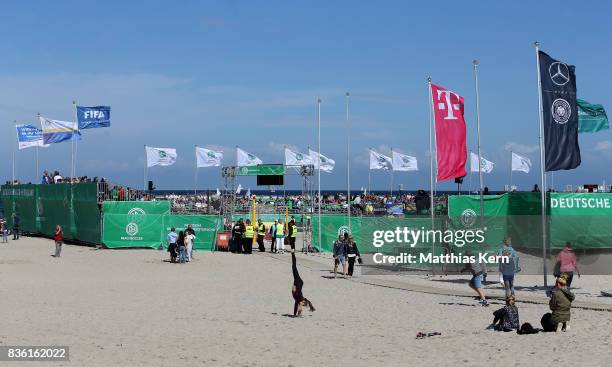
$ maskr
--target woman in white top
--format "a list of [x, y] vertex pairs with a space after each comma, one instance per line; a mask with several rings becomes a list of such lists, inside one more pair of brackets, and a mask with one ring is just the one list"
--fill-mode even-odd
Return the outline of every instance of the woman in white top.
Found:
[[193, 240], [196, 236], [190, 231], [186, 231], [185, 236], [185, 242], [187, 257], [187, 262], [191, 261], [192, 257], [193, 244]]

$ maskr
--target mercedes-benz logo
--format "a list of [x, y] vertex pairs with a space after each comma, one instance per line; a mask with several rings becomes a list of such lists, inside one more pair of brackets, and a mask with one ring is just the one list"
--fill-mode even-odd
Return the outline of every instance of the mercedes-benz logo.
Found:
[[549, 74], [553, 83], [559, 86], [562, 86], [566, 84], [570, 81], [570, 74], [568, 66], [566, 64], [557, 61], [552, 63], [549, 68]]
[[560, 98], [553, 101], [551, 109], [554, 121], [560, 124], [566, 124], [569, 120], [571, 116], [571, 105], [565, 100]]

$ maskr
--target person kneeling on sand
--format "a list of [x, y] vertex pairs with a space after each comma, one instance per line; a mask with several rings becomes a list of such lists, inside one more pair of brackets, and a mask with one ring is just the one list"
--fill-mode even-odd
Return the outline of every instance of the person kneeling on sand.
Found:
[[[470, 271], [472, 274], [472, 278], [469, 282], [469, 287], [476, 291], [478, 295], [480, 300], [480, 304], [485, 307], [489, 305], [485, 297], [485, 294], [482, 285], [483, 278], [486, 273], [486, 265], [482, 263], [478, 260], [467, 263], [464, 269], [461, 270], [461, 274], [465, 271]], [[466, 256], [472, 256], [472, 252], [469, 248], [465, 253]]]
[[571, 314], [571, 304], [575, 298], [574, 294], [568, 290], [566, 286], [567, 282], [567, 274], [562, 274], [557, 279], [549, 304], [550, 309], [553, 313], [547, 313], [542, 317], [541, 322], [543, 328], [545, 332], [560, 331], [569, 331], [570, 329], [569, 323]]
[[493, 312], [494, 318], [493, 323], [488, 327], [498, 331], [502, 331], [506, 332], [518, 330], [520, 324], [519, 319], [519, 314], [518, 309], [515, 304], [515, 300], [514, 296], [510, 296], [506, 298], [506, 304], [504, 307]]

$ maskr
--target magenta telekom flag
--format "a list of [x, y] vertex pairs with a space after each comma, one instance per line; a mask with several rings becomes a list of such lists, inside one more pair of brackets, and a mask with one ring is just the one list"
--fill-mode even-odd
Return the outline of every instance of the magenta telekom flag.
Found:
[[466, 126], [464, 116], [464, 98], [460, 96], [456, 93], [431, 83], [433, 102], [433, 107], [435, 119], [435, 126], [437, 165], [437, 180], [440, 181], [466, 176], [465, 164], [467, 159], [466, 138]]

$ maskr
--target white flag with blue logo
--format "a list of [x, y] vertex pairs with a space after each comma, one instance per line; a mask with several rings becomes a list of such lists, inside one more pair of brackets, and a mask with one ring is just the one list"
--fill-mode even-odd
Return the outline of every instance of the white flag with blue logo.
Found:
[[529, 173], [532, 164], [529, 158], [519, 155], [513, 152], [512, 153], [512, 171], [519, 171], [527, 173]]
[[177, 156], [176, 149], [172, 148], [164, 148], [150, 147], [146, 146], [146, 151], [147, 167], [151, 167], [159, 165], [162, 166], [167, 166], [172, 165], [177, 161]]
[[243, 150], [237, 147], [237, 166], [254, 166], [258, 165], [263, 164], [263, 161], [254, 155]]
[[[486, 158], [482, 157], [481, 156], [480, 167], [483, 173], [491, 173], [494, 167], [494, 163], [485, 159]], [[470, 164], [471, 168], [471, 172], [479, 172], [478, 157], [478, 155], [472, 152], [471, 153], [471, 160]]]
[[391, 158], [387, 156], [370, 149], [370, 166], [369, 164], [370, 169], [380, 169], [387, 170], [392, 169], [393, 165]]
[[81, 129], [97, 128], [106, 127], [110, 127], [110, 113], [111, 109], [110, 106], [95, 106], [89, 107], [81, 106], [77, 106], [77, 112], [78, 128]]
[[213, 167], [220, 166], [223, 158], [223, 152], [199, 147], [195, 147], [196, 157], [196, 167]]
[[44, 147], [48, 147], [49, 145], [43, 142], [42, 130], [32, 125], [21, 124], [16, 126], [19, 150], [37, 146]]
[[57, 143], [68, 140], [73, 141], [81, 140], [81, 136], [79, 131], [75, 122], [62, 121], [49, 119], [41, 116], [39, 118], [42, 129], [44, 145], [45, 144]]
[[306, 155], [296, 151], [294, 151], [288, 148], [285, 148], [285, 165], [290, 166], [300, 166], [309, 165], [313, 164], [312, 159], [310, 155]]
[[320, 162], [320, 169], [322, 172], [331, 173], [333, 170], [336, 162], [332, 159], [327, 157], [322, 154], [318, 154], [318, 152], [309, 149], [309, 154], [315, 169], [319, 168], [319, 160]]
[[417, 161], [416, 157], [411, 156], [400, 153], [393, 151], [392, 154], [392, 163], [394, 171], [418, 171]]

